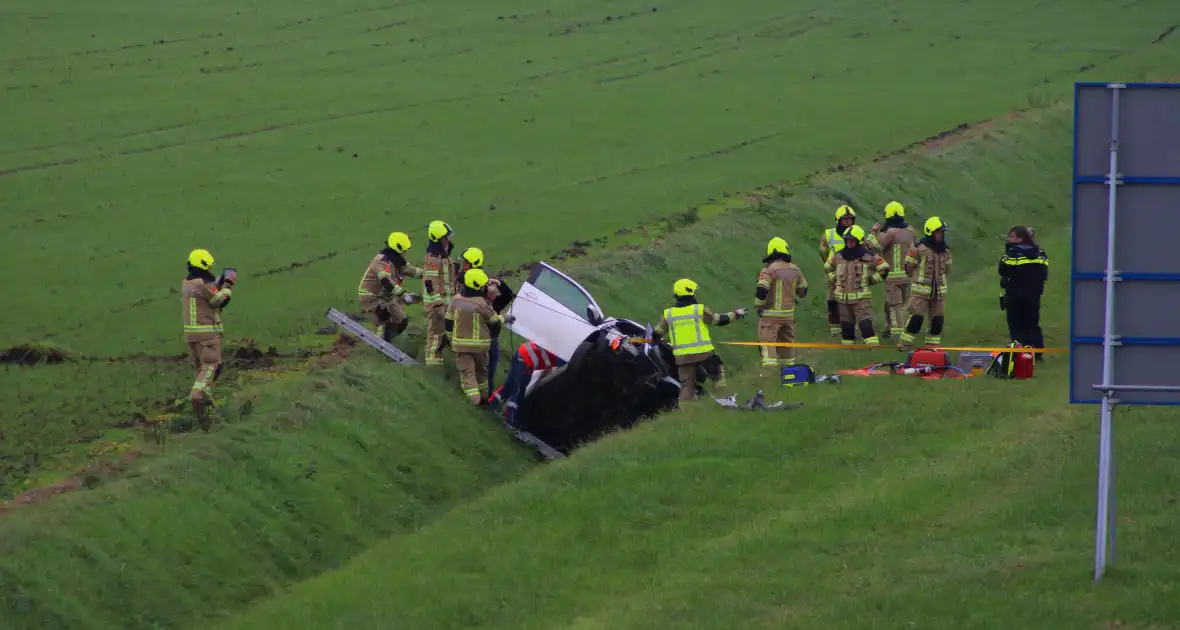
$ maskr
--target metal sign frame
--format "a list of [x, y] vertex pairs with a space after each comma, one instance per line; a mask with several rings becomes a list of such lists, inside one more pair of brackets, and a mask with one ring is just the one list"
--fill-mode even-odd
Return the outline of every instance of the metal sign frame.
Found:
[[[1159, 238], [1141, 218], [1171, 193], [1158, 193], [1158, 187], [1180, 186], [1180, 160], [1168, 154], [1162, 161], [1176, 172], [1137, 172], [1151, 161], [1152, 150], [1161, 151], [1159, 137], [1174, 135], [1162, 141], [1180, 147], [1180, 83], [1107, 83], [1075, 82], [1074, 107], [1073, 204], [1070, 340], [1070, 404], [1100, 404], [1100, 428], [1096, 526], [1094, 558], [1094, 580], [1100, 580], [1114, 557], [1116, 522], [1112, 433], [1115, 405], [1180, 405], [1180, 376], [1162, 375], [1153, 384], [1118, 381], [1122, 371], [1154, 377], [1151, 368], [1164, 355], [1180, 359], [1180, 337], [1167, 336], [1161, 323], [1131, 305], [1143, 299], [1134, 282], [1149, 282], [1157, 291], [1180, 294], [1180, 285], [1160, 285], [1180, 282], [1180, 270], [1160, 269], [1160, 260], [1136, 258], [1134, 265], [1143, 269], [1121, 270], [1131, 257], [1124, 249], [1116, 260], [1117, 227], [1131, 225], [1137, 236]], [[1094, 221], [1092, 192], [1098, 184], [1106, 188], [1105, 229], [1105, 262], [1102, 271], [1079, 268], [1079, 257], [1100, 245], [1094, 240], [1102, 228], [1087, 229], [1079, 219], [1079, 204]], [[1101, 115], [1082, 111], [1088, 107], [1103, 110], [1109, 107], [1109, 126], [1097, 134], [1087, 117]], [[1101, 336], [1092, 331], [1097, 304], [1096, 281], [1103, 283]], [[1108, 155], [1106, 173], [1080, 167], [1081, 162], [1097, 164], [1100, 145], [1105, 145]], [[1100, 364], [1101, 384], [1083, 384], [1096, 370], [1095, 344], [1102, 347]], [[1120, 172], [1120, 151], [1128, 152], [1132, 163], [1130, 176]], [[1108, 105], [1082, 94], [1107, 93]], [[1149, 195], [1127, 195], [1128, 190], [1143, 191], [1149, 187], [1157, 190]], [[1123, 335], [1117, 331], [1129, 328], [1149, 334]], [[1137, 316], [1121, 319], [1116, 331], [1116, 312]], [[1150, 132], [1160, 125], [1159, 134], [1143, 133], [1145, 121]], [[1169, 128], [1167, 115], [1175, 112], [1176, 122]], [[1120, 124], [1131, 123], [1135, 131], [1120, 130]], [[1079, 248], [1079, 233], [1091, 242]], [[1135, 110], [1139, 117], [1128, 117], [1123, 108]], [[1122, 145], [1128, 135], [1136, 137], [1125, 149]], [[1160, 101], [1176, 104], [1173, 109], [1160, 105]], [[1120, 200], [1124, 205], [1122, 217], [1118, 214]], [[1121, 309], [1118, 300], [1120, 291], [1124, 295]], [[1079, 328], [1085, 328], [1089, 335], [1079, 335]], [[1087, 320], [1080, 326], [1079, 316]]]

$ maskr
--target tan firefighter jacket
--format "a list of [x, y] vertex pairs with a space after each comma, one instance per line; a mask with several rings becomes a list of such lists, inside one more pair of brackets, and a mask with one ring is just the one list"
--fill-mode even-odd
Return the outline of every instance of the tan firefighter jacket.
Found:
[[450, 302], [445, 318], [450, 323], [449, 332], [452, 350], [457, 353], [476, 353], [489, 351], [492, 335], [488, 324], [499, 324], [504, 321], [504, 317], [494, 312], [485, 298], [481, 296], [472, 297], [456, 296]]
[[221, 309], [233, 294], [229, 285], [218, 287], [215, 281], [201, 278], [191, 278], [184, 281], [182, 285], [183, 317], [183, 329], [187, 342], [199, 342], [220, 337], [222, 333]]
[[[398, 265], [379, 252], [370, 263], [364, 274], [358, 287], [358, 295], [362, 298], [372, 298], [387, 299], [402, 295], [405, 291], [403, 281], [406, 276], [418, 278], [423, 278], [423, 270], [411, 264]], [[392, 284], [392, 289], [387, 289], [383, 284], [386, 279]]]
[[834, 298], [837, 302], [846, 303], [862, 300], [871, 299], [871, 285], [878, 283], [889, 269], [888, 263], [879, 256], [867, 252], [861, 256], [852, 260], [847, 259], [842, 251], [831, 253], [825, 266], [828, 280], [835, 283]]
[[428, 309], [439, 306], [446, 306], [450, 304], [457, 291], [456, 286], [456, 275], [453, 262], [449, 256], [429, 250], [425, 257], [425, 264], [422, 277], [423, 281], [423, 306]]
[[781, 318], [794, 318], [795, 296], [802, 297], [808, 286], [806, 279], [797, 265], [783, 260], [772, 260], [759, 274], [756, 286], [767, 291], [766, 298], [754, 300], [761, 317]]
[[940, 299], [945, 296], [947, 289], [946, 279], [949, 274], [952, 262], [950, 249], [940, 253], [933, 250], [925, 244], [920, 244], [915, 248], [911, 248], [905, 260], [905, 265], [907, 272], [913, 280], [912, 295], [928, 296], [932, 299]]
[[912, 228], [893, 227], [881, 232], [877, 238], [880, 248], [882, 258], [890, 265], [890, 269], [885, 279], [886, 284], [900, 284], [909, 283], [910, 279], [905, 266], [905, 260], [909, 250], [917, 244], [918, 238]]

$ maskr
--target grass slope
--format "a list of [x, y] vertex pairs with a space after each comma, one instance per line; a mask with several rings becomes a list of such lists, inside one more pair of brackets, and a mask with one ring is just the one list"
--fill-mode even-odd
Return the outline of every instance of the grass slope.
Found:
[[[342, 569], [321, 576], [216, 627], [228, 630], [260, 628], [457, 627], [519, 630], [678, 627], [707, 628], [962, 627], [1159, 628], [1180, 624], [1174, 577], [1180, 551], [1174, 532], [1180, 460], [1171, 447], [1180, 429], [1163, 411], [1126, 411], [1119, 433], [1119, 567], [1097, 588], [1090, 581], [1096, 452], [1096, 408], [1065, 405], [1067, 361], [1055, 356], [1029, 382], [979, 380], [928, 382], [903, 377], [849, 378], [843, 384], [782, 393], [807, 404], [799, 411], [745, 415], [704, 403], [586, 447], [570, 459], [497, 489], [410, 536], [382, 543]], [[842, 194], [876, 208], [892, 197], [908, 201], [913, 224], [936, 211], [951, 224], [957, 267], [950, 285], [946, 339], [951, 343], [997, 343], [1003, 338], [994, 267], [1003, 230], [1015, 222], [1035, 224], [1054, 265], [1044, 311], [1050, 345], [1063, 345], [1066, 332], [1068, 248], [1070, 109], [1061, 105], [1004, 124], [982, 136], [936, 152], [921, 152], [851, 173], [825, 177], [759, 212], [740, 213], [671, 235], [658, 247], [575, 266], [613, 304], [656, 312], [673, 277], [687, 273], [700, 279], [705, 301], [720, 305], [748, 303], [762, 245], [772, 232], [790, 239], [806, 271], [819, 281], [808, 221]], [[894, 350], [815, 354], [809, 360], [823, 369], [897, 356]], [[756, 384], [754, 352], [724, 350], [744, 398]], [[823, 326], [821, 300], [809, 296], [800, 316], [803, 339], [817, 338]], [[753, 325], [740, 323], [716, 338], [750, 338]], [[650, 272], [641, 275], [615, 273], [631, 264]]]
[[[18, 269], [21, 281], [0, 317], [0, 346], [43, 339], [91, 356], [182, 352], [176, 292], [184, 253], [200, 245], [242, 272], [237, 295], [225, 318], [228, 338], [247, 337], [288, 351], [322, 322], [324, 307], [353, 305], [355, 282], [383, 235], [396, 228], [411, 231], [422, 255], [425, 223], [440, 216], [456, 226], [459, 246], [481, 245], [493, 268], [512, 267], [577, 240], [588, 241], [723, 195], [882, 152], [968, 121], [992, 117], [1059, 93], [1077, 77], [1135, 79], [1172, 65], [1180, 38], [1163, 36], [1169, 0], [1135, 2], [912, 1], [885, 5], [867, 0], [738, 0], [721, 5], [704, 0], [658, 3], [622, 0], [396, 2], [214, 1], [179, 8], [142, 0], [118, 0], [96, 7], [78, 0], [11, 0], [0, 25], [2, 79], [0, 161], [5, 193], [0, 196], [0, 269]], [[176, 366], [131, 363], [0, 370], [0, 429], [13, 436], [0, 442], [0, 467], [52, 461], [73, 440], [89, 439], [158, 401], [182, 394], [190, 375]]]
[[153, 458], [116, 480], [90, 491], [65, 494], [46, 504], [0, 514], [0, 625], [6, 629], [57, 628], [119, 629], [177, 627], [184, 622], [220, 614], [290, 583], [343, 565], [351, 556], [379, 540], [411, 532], [439, 514], [528, 469], [532, 458], [493, 423], [455, 396], [441, 394], [434, 378], [420, 370], [392, 367], [382, 359], [362, 356], [336, 367], [303, 376], [291, 376], [263, 386], [251, 411], [239, 406], [234, 423], [211, 434], [172, 439], [166, 456]]

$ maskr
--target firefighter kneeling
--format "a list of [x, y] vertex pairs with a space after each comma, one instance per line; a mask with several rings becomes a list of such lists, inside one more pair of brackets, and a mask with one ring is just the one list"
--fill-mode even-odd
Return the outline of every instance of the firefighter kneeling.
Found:
[[717, 387], [727, 387], [722, 360], [715, 353], [709, 332], [709, 326], [724, 326], [746, 315], [745, 308], [718, 315], [697, 301], [695, 294], [699, 284], [687, 278], [674, 282], [675, 306], [664, 310], [661, 320], [653, 332], [653, 339], [658, 342], [666, 333], [676, 362], [680, 384], [680, 401], [689, 401], [694, 398], [698, 367], [704, 368], [708, 378], [714, 381]]
[[453, 298], [446, 312], [444, 325], [460, 374], [463, 392], [474, 405], [486, 405], [489, 391], [488, 378], [488, 353], [492, 338], [499, 336], [504, 319], [491, 308], [485, 296], [488, 279], [487, 274], [481, 269], [470, 269], [464, 273], [463, 286], [459, 295]]
[[859, 326], [865, 345], [879, 345], [879, 339], [874, 332], [871, 286], [880, 282], [883, 275], [889, 270], [889, 266], [881, 257], [874, 254], [864, 245], [866, 235], [864, 229], [857, 225], [853, 225], [844, 232], [844, 248], [830, 254], [825, 265], [829, 282], [834, 284], [834, 298], [838, 302], [843, 345], [855, 344], [856, 328]]

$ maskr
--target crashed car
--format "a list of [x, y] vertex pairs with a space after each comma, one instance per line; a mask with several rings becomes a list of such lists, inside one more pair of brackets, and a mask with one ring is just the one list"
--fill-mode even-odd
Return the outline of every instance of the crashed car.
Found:
[[651, 339], [651, 328], [627, 319], [605, 317], [591, 294], [574, 280], [546, 263], [536, 263], [506, 312], [510, 331], [541, 346], [567, 362], [560, 367], [534, 373], [519, 404], [517, 430], [526, 431], [566, 455], [576, 447], [612, 431], [631, 426], [677, 404], [679, 388], [673, 354], [667, 345], [645, 342]]

